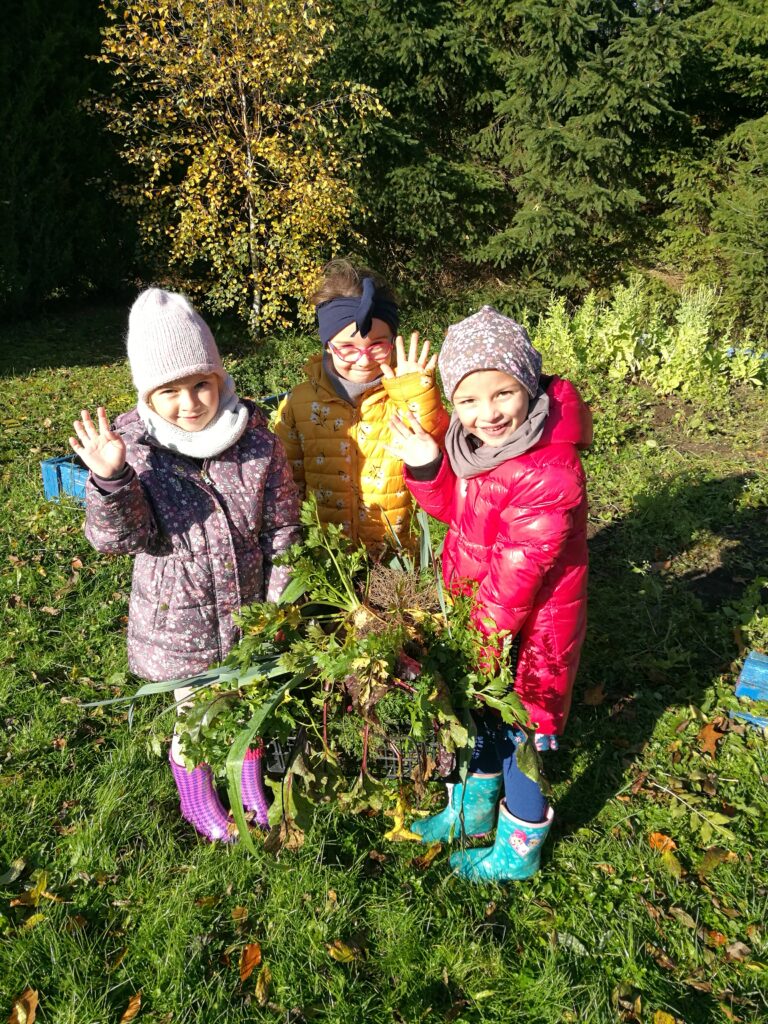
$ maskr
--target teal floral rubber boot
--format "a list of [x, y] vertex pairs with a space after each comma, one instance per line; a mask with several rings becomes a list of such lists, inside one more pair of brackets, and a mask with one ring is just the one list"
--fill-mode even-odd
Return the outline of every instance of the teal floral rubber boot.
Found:
[[499, 816], [495, 841], [493, 847], [458, 851], [450, 856], [450, 864], [455, 873], [472, 881], [506, 881], [527, 879], [537, 872], [540, 865], [541, 847], [550, 829], [554, 816], [551, 806], [547, 810], [546, 818], [541, 823], [529, 823], [517, 818], [510, 813], [502, 802], [499, 809]]
[[411, 823], [410, 830], [419, 835], [423, 843], [448, 842], [461, 835], [463, 826], [464, 834], [471, 836], [485, 835], [493, 829], [496, 816], [496, 809], [502, 785], [502, 773], [492, 775], [469, 774], [465, 784], [457, 783], [449, 787], [448, 805], [438, 814]]

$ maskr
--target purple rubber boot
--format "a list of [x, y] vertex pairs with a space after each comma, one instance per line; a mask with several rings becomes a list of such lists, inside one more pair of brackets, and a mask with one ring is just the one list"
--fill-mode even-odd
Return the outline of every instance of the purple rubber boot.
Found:
[[268, 804], [265, 792], [263, 777], [263, 768], [264, 748], [260, 746], [255, 748], [249, 748], [243, 761], [241, 780], [241, 793], [243, 805], [245, 809], [254, 813], [256, 822], [259, 826], [268, 827]]
[[238, 837], [215, 789], [212, 772], [209, 766], [204, 764], [199, 765], [189, 773], [183, 765], [177, 764], [171, 752], [169, 758], [173, 775], [180, 798], [181, 814], [202, 836], [211, 841], [232, 842]]

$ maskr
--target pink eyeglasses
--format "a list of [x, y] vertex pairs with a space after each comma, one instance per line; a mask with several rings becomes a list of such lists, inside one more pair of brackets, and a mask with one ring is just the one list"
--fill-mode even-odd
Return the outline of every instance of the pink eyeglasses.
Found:
[[328, 346], [339, 359], [347, 364], [354, 365], [365, 355], [375, 362], [383, 362], [391, 352], [393, 347], [393, 340], [375, 342], [367, 347], [362, 348], [352, 345], [335, 345], [329, 341]]

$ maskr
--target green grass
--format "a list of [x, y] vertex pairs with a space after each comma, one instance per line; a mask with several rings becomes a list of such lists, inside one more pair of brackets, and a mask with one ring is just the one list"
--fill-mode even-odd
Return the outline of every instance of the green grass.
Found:
[[[768, 1018], [766, 963], [768, 752], [765, 737], [726, 723], [740, 660], [734, 626], [749, 645], [768, 644], [768, 597], [753, 580], [768, 575], [768, 400], [759, 390], [741, 391], [715, 410], [654, 400], [643, 389], [585, 380], [598, 414], [598, 445], [587, 458], [591, 497], [591, 625], [563, 750], [547, 757], [557, 817], [539, 875], [524, 884], [473, 887], [448, 875], [446, 851], [425, 871], [413, 863], [418, 847], [383, 842], [389, 818], [345, 818], [324, 807], [301, 850], [278, 857], [202, 844], [180, 818], [164, 751], [172, 723], [159, 702], [141, 707], [131, 732], [122, 711], [81, 708], [78, 702], [131, 691], [123, 646], [131, 561], [98, 556], [84, 541], [79, 507], [42, 501], [39, 459], [65, 451], [70, 422], [82, 406], [104, 401], [113, 414], [132, 404], [130, 378], [121, 360], [125, 310], [95, 309], [2, 331], [0, 602], [0, 705], [3, 717], [0, 787], [0, 875], [17, 859], [24, 861], [17, 879], [0, 884], [0, 1014], [29, 986], [40, 992], [37, 1021], [72, 1024], [117, 1022], [135, 992], [143, 994], [139, 1020], [162, 1022], [269, 1021], [363, 1023], [652, 1021], [660, 1011], [688, 1024]], [[295, 336], [256, 355], [234, 337], [225, 344], [241, 388], [253, 394], [289, 387], [314, 343]], [[256, 995], [260, 968], [241, 986], [238, 969], [241, 950], [257, 941], [273, 978], [263, 1007]], [[702, 752], [698, 733], [721, 715], [725, 730], [714, 758]], [[670, 836], [677, 848], [666, 855], [650, 847], [654, 831]], [[336, 939], [348, 945], [355, 959], [337, 963], [327, 949]]]

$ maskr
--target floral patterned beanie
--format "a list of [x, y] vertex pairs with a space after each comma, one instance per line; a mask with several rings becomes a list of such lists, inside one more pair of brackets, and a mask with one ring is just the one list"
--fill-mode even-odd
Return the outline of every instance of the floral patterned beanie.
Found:
[[456, 389], [463, 379], [471, 373], [483, 370], [498, 370], [513, 376], [526, 390], [533, 399], [537, 394], [542, 363], [542, 356], [533, 346], [526, 330], [518, 323], [500, 313], [493, 306], [485, 305], [476, 313], [449, 328], [438, 357], [438, 365], [446, 395], [451, 400]]

